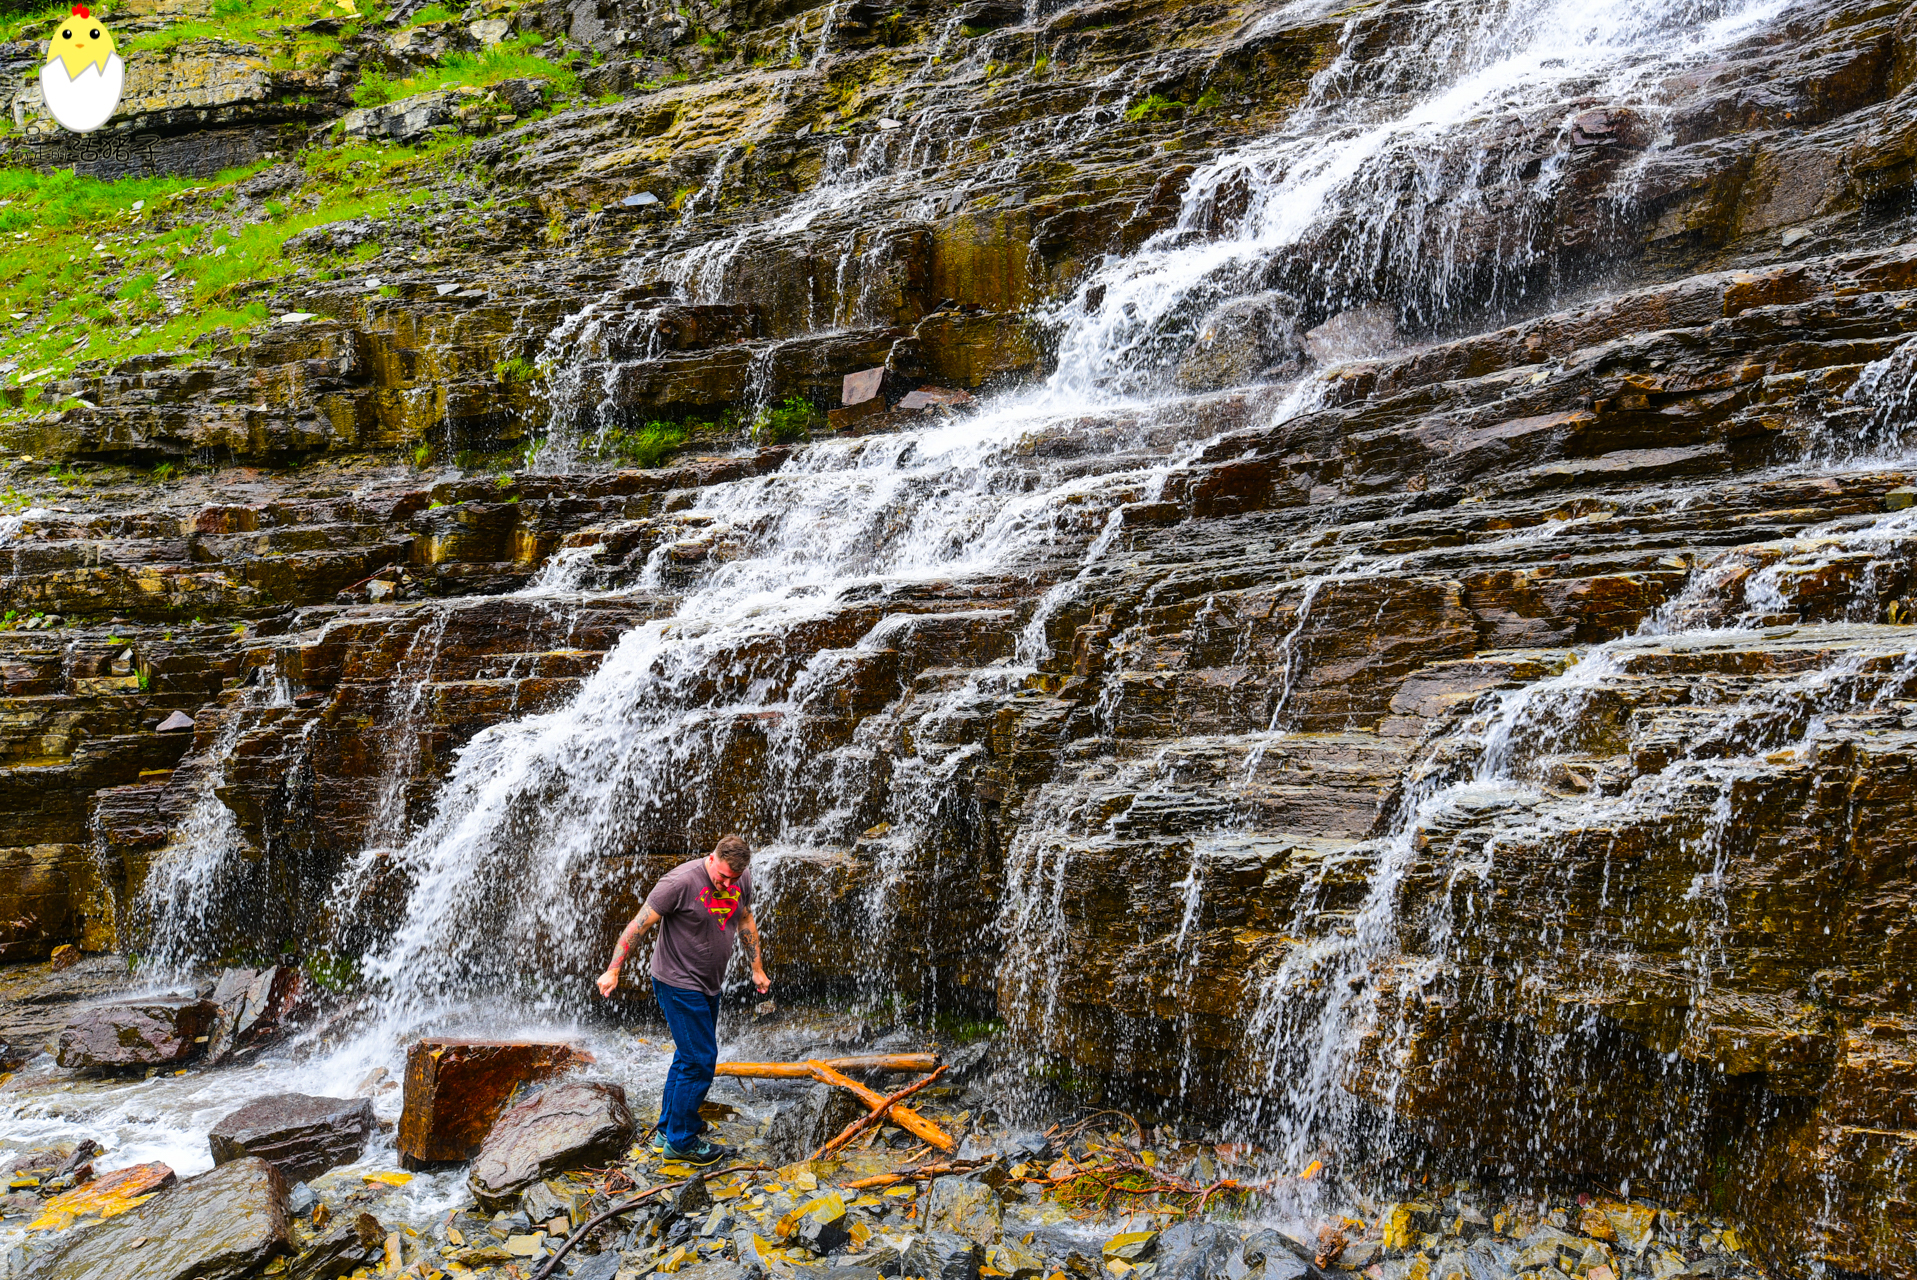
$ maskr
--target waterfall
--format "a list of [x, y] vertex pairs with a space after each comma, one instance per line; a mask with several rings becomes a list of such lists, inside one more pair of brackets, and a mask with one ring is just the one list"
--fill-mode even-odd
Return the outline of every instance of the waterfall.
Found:
[[[1659, 83], [1722, 50], [1781, 11], [1785, 0], [1475, 0], [1366, 8], [1346, 19], [1341, 49], [1281, 131], [1198, 166], [1171, 228], [1097, 266], [1054, 310], [1058, 369], [1041, 389], [991, 399], [974, 418], [887, 435], [810, 443], [772, 474], [708, 486], [674, 516], [681, 536], [654, 549], [636, 589], [679, 597], [674, 613], [630, 630], [565, 706], [484, 729], [461, 750], [429, 816], [408, 830], [398, 808], [334, 886], [336, 914], [397, 883], [406, 903], [360, 958], [381, 1010], [367, 1041], [389, 1044], [471, 999], [505, 997], [514, 1009], [575, 1014], [591, 1006], [586, 981], [648, 876], [737, 829], [765, 851], [756, 874], [771, 918], [817, 856], [862, 857], [862, 950], [892, 939], [888, 900], [935, 847], [940, 805], [981, 750], [958, 733], [902, 750], [889, 777], [858, 764], [889, 727], [878, 714], [838, 741], [840, 695], [926, 699], [918, 729], [963, 721], [976, 703], [1059, 676], [1047, 626], [1124, 555], [1123, 506], [1156, 500], [1189, 456], [1168, 450], [1159, 401], [1208, 314], [1227, 302], [1269, 307], [1295, 344], [1310, 326], [1370, 311], [1374, 346], [1539, 304], [1560, 282], [1551, 230], [1566, 171], [1558, 140], [1593, 101], [1638, 114], [1649, 146], [1659, 134]], [[1362, 1125], [1348, 1082], [1362, 1050], [1388, 1060], [1406, 1025], [1376, 981], [1405, 928], [1399, 901], [1421, 837], [1459, 807], [1516, 806], [1535, 792], [1534, 759], [1576, 738], [1584, 700], [1646, 645], [1755, 625], [1790, 602], [1778, 574], [1729, 575], [1716, 563], [1693, 572], [1692, 613], [1588, 650], [1564, 673], [1491, 697], [1466, 720], [1452, 749], [1416, 757], [1381, 838], [1306, 885], [1287, 933], [1299, 940], [1260, 976], [1244, 1031], [1258, 1058], [1240, 1119], [1294, 1170], [1322, 1143]], [[1062, 1036], [1058, 960], [1069, 941], [1065, 906], [1082, 886], [1065, 830], [1112, 823], [1061, 786], [1024, 798], [1008, 847], [996, 851], [988, 926], [1004, 949], [999, 994], [1052, 1037]], [[726, 301], [732, 263], [752, 240], [799, 242], [820, 219], [949, 144], [929, 110], [910, 128], [833, 143], [822, 180], [769, 221], [721, 233], [711, 227], [730, 152], [661, 247], [634, 255], [625, 287], [666, 280], [693, 302]], [[600, 430], [622, 369], [655, 357], [645, 306], [614, 293], [568, 318], [547, 340], [556, 442], [545, 467], [562, 467]], [[882, 669], [899, 616], [985, 606], [1023, 612], [1015, 651], [950, 688], [908, 690]], [[1278, 692], [1243, 747], [1248, 781], [1262, 751], [1296, 729], [1292, 700], [1325, 589], [1398, 569], [1405, 559], [1308, 545], [1287, 550], [1323, 568], [1297, 576]], [[1750, 751], [1798, 750], [1834, 698], [1884, 694], [1863, 669], [1827, 664], [1791, 686], [1794, 709], [1735, 753], [1684, 761], [1685, 777], [1725, 790]], [[1192, 837], [1176, 951], [1193, 944], [1209, 887], [1206, 841], [1243, 827], [1240, 814]], [[1126, 631], [1120, 630], [1094, 696], [1093, 746], [1113, 754]], [[1090, 411], [1119, 424], [1103, 444], [1055, 461], [1021, 446], [1071, 429]], [[1342, 929], [1313, 933], [1327, 876], [1362, 867], [1363, 896]], [[532, 591], [557, 596], [575, 587], [591, 553], [558, 559]], [[1108, 100], [1031, 130], [1093, 130], [1117, 110]], [[1827, 531], [1837, 540], [1900, 539], [1904, 526], [1882, 522]], [[811, 254], [860, 275], [856, 234]], [[1308, 380], [1267, 416], [1309, 413], [1324, 388]], [[857, 323], [858, 296], [839, 283], [824, 324]], [[1651, 806], [1653, 785], [1591, 805]], [[862, 957], [871, 988], [897, 980], [884, 961]], [[1693, 981], [1709, 982], [1709, 940], [1694, 954]], [[1441, 977], [1443, 946], [1408, 983]], [[768, 919], [769, 959], [777, 976], [781, 935]], [[1496, 849], [1459, 874], [1492, 875]], [[1484, 193], [1495, 186], [1513, 201], [1494, 215]]]
[[484, 729], [462, 750], [429, 820], [399, 849], [370, 848], [344, 873], [337, 895], [345, 910], [382, 877], [396, 876], [411, 887], [405, 917], [362, 961], [366, 977], [382, 989], [388, 1027], [416, 1025], [450, 1000], [519, 987], [534, 973], [533, 1000], [577, 1007], [576, 973], [600, 961], [612, 904], [639, 889], [630, 858], [689, 855], [723, 831], [737, 829], [772, 850], [758, 876], [776, 886], [782, 853], [853, 842], [852, 797], [816, 797], [815, 759], [799, 738], [778, 751], [777, 725], [801, 719], [840, 683], [837, 665], [883, 617], [879, 609], [866, 622], [848, 600], [910, 594], [915, 583], [1005, 572], [1036, 548], [1076, 536], [1088, 508], [1099, 513], [1140, 496], [1154, 472], [1119, 461], [1089, 475], [1080, 466], [1035, 467], [1015, 461], [1018, 441], [1047, 420], [1037, 404], [1013, 401], [961, 423], [904, 434], [815, 444], [777, 474], [708, 487], [682, 518], [698, 538], [656, 548], [638, 587], [670, 590], [689, 555], [704, 561], [675, 614], [629, 631], [565, 708]]

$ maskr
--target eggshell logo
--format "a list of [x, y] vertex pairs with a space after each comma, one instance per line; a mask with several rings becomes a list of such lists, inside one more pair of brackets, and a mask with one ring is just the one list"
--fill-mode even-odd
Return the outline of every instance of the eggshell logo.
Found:
[[48, 60], [39, 77], [47, 105], [56, 122], [72, 132], [85, 133], [99, 129], [116, 110], [124, 84], [124, 61], [115, 51], [112, 36], [84, 5], [75, 5], [69, 18], [54, 32]]

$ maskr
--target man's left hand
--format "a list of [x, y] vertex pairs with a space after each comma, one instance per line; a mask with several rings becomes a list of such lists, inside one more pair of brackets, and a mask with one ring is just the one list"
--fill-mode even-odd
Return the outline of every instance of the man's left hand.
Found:
[[755, 965], [752, 974], [752, 980], [757, 991], [762, 995], [769, 993], [770, 983], [769, 977], [765, 972], [762, 966]]

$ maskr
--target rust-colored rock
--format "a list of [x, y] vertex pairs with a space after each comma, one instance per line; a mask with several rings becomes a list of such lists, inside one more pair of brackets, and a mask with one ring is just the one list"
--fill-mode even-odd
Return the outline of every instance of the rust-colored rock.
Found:
[[402, 1113], [396, 1140], [401, 1157], [411, 1167], [470, 1159], [478, 1153], [494, 1125], [520, 1087], [594, 1061], [591, 1055], [566, 1044], [519, 1041], [461, 1040], [423, 1040], [410, 1047], [407, 1059]]

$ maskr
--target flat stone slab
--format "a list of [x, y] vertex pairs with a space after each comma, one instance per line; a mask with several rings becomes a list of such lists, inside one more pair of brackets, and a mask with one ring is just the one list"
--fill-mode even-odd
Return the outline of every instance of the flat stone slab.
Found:
[[255, 1156], [275, 1165], [289, 1182], [308, 1180], [326, 1170], [358, 1159], [377, 1123], [370, 1098], [340, 1099], [286, 1093], [256, 1100], [221, 1120], [209, 1133], [209, 1145], [216, 1165]]
[[256, 1275], [274, 1255], [291, 1252], [287, 1207], [288, 1183], [273, 1166], [260, 1159], [249, 1158], [223, 1165], [209, 1172], [171, 1186], [139, 1206], [65, 1239], [27, 1263], [22, 1280], [240, 1280]]
[[474, 1162], [467, 1182], [481, 1205], [496, 1210], [516, 1201], [521, 1191], [547, 1176], [617, 1159], [631, 1141], [634, 1125], [622, 1086], [600, 1082], [580, 1081], [555, 1084], [501, 1116]]
[[59, 1036], [56, 1061], [65, 1068], [122, 1069], [168, 1064], [185, 1060], [200, 1050], [198, 1039], [209, 1031], [215, 1008], [208, 1002], [180, 999], [156, 999], [80, 1010]]
[[591, 1055], [561, 1042], [431, 1039], [418, 1042], [408, 1052], [402, 1112], [396, 1143], [403, 1162], [412, 1167], [441, 1162], [470, 1160], [476, 1155], [517, 1088], [594, 1061]]

